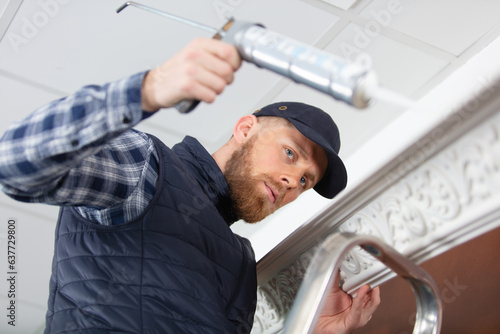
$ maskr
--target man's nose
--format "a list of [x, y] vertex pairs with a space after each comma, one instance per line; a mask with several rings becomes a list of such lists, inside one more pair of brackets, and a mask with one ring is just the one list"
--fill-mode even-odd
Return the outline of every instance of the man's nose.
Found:
[[293, 189], [299, 186], [301, 177], [298, 172], [283, 172], [281, 175], [280, 179], [282, 184], [288, 189]]

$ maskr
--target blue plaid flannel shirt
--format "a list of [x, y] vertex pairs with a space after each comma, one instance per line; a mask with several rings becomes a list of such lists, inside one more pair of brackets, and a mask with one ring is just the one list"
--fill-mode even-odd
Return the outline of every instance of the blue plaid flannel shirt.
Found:
[[149, 115], [141, 110], [140, 89], [145, 73], [140, 73], [127, 78], [101, 86], [86, 86], [74, 94], [38, 109], [24, 120], [11, 125], [0, 140], [0, 181], [6, 194], [20, 201], [52, 204], [62, 206], [75, 206], [82, 216], [94, 222], [106, 225], [125, 223], [134, 219], [144, 210], [153, 196], [158, 175], [157, 154], [152, 140], [146, 135], [131, 128]]

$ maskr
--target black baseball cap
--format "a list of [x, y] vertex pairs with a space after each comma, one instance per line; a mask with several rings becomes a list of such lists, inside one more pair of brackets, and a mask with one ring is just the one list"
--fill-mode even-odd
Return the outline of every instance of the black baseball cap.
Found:
[[324, 175], [314, 188], [317, 193], [324, 197], [331, 199], [347, 186], [347, 173], [344, 164], [338, 155], [340, 147], [340, 138], [337, 125], [327, 113], [316, 107], [307, 104], [295, 102], [278, 102], [267, 106], [254, 112], [254, 116], [272, 116], [285, 118], [292, 123], [299, 132], [312, 141], [324, 149], [328, 157], [328, 165]]

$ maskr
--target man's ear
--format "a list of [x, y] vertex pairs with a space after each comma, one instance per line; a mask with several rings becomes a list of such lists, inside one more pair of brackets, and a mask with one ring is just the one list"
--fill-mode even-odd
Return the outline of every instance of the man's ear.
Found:
[[240, 145], [244, 142], [255, 132], [258, 121], [256, 116], [252, 115], [248, 115], [240, 118], [237, 122], [233, 130], [233, 136], [236, 142]]

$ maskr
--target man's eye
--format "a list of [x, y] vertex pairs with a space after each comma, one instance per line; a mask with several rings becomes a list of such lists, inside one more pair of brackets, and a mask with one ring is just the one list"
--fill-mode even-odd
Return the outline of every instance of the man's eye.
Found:
[[286, 149], [286, 153], [289, 158], [292, 159], [293, 159], [294, 155], [293, 151], [289, 149]]
[[300, 184], [303, 186], [307, 185], [306, 184], [306, 180], [303, 176], [300, 180]]

